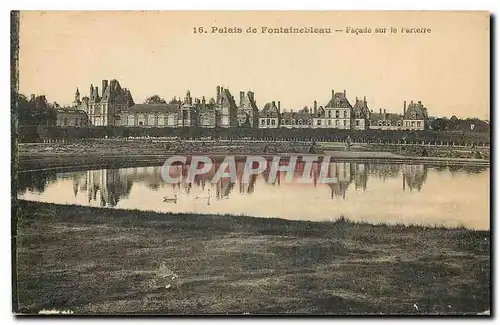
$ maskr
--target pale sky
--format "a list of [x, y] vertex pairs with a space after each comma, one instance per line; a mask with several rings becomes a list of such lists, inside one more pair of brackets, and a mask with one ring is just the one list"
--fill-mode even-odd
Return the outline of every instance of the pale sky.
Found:
[[[422, 101], [432, 116], [449, 116], [489, 118], [490, 83], [489, 14], [484, 12], [218, 12], [21, 12], [19, 70], [20, 92], [26, 94], [45, 94], [50, 102], [71, 104], [77, 86], [82, 95], [88, 95], [91, 83], [102, 91], [101, 79], [117, 79], [122, 87], [129, 88], [136, 103], [141, 103], [150, 95], [158, 94], [168, 100], [175, 96], [184, 98], [187, 89], [195, 97], [215, 97], [217, 84], [229, 88], [238, 102], [240, 90], [253, 90], [260, 110], [268, 101], [281, 101], [281, 110], [297, 110], [317, 100], [319, 105], [326, 105], [333, 89], [337, 92], [345, 90], [352, 105], [357, 97], [366, 96], [370, 108], [377, 112], [380, 108], [401, 114], [404, 100]], [[332, 29], [332, 34], [266, 34], [260, 32], [262, 27], [311, 27]], [[242, 34], [226, 34], [210, 33], [213, 26], [242, 28]], [[401, 27], [431, 28], [431, 34], [401, 34]], [[346, 27], [358, 28], [372, 27], [372, 34], [346, 34]], [[398, 34], [374, 34], [375, 27], [392, 27], [398, 30]], [[203, 26], [209, 33], [195, 34], [193, 28]], [[248, 27], [258, 28], [257, 34], [244, 33]]]

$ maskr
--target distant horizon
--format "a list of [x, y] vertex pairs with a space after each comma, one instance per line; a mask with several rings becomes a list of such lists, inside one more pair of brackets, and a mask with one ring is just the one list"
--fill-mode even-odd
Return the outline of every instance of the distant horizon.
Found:
[[[99, 12], [42, 12], [21, 12], [19, 67], [19, 91], [29, 97], [31, 93], [46, 95], [47, 101], [70, 107], [77, 87], [82, 97], [88, 96], [90, 85], [98, 86], [101, 94], [101, 80], [117, 79], [121, 86], [130, 90], [136, 103], [143, 103], [149, 96], [158, 95], [168, 102], [175, 96], [182, 100], [189, 89], [193, 97], [215, 97], [217, 85], [229, 88], [237, 103], [240, 91], [253, 91], [259, 110], [268, 102], [280, 101], [282, 109], [297, 111], [318, 101], [318, 106], [326, 106], [333, 90], [346, 93], [351, 105], [366, 96], [369, 108], [375, 112], [384, 109], [392, 113], [402, 113], [404, 101], [422, 101], [430, 116], [490, 119], [489, 13], [485, 12], [279, 12], [272, 11], [262, 12], [123, 12], [117, 11]], [[213, 25], [230, 27], [267, 26], [312, 26], [320, 28], [337, 28], [372, 26], [423, 26], [433, 31], [424, 35], [348, 35], [344, 33], [327, 35], [205, 34], [194, 33], [192, 29], [202, 25], [207, 29]]]

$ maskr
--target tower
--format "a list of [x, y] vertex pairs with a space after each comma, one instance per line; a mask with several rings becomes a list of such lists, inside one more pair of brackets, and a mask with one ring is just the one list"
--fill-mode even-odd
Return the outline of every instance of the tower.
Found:
[[77, 87], [74, 97], [73, 106], [77, 107], [78, 106], [81, 104], [80, 97], [80, 93], [78, 87]]

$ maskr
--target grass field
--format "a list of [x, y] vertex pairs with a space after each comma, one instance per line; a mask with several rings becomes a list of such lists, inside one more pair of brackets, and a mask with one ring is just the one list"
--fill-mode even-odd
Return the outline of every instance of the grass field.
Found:
[[23, 313], [37, 313], [41, 310], [68, 310], [76, 314], [101, 313], [221, 314], [310, 313], [355, 314], [476, 314], [490, 309], [490, 232], [413, 226], [395, 226], [354, 223], [344, 219], [333, 222], [313, 222], [229, 216], [177, 215], [49, 204], [20, 201], [17, 223], [17, 290], [18, 310]]

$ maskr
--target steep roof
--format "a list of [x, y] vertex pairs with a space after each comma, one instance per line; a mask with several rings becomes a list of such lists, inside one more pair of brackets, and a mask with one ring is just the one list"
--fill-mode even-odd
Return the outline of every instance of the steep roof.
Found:
[[354, 117], [364, 118], [368, 118], [370, 115], [370, 111], [367, 104], [366, 99], [362, 100], [358, 100], [356, 97], [356, 102], [354, 106], [353, 107], [353, 111], [352, 113]]
[[351, 104], [349, 102], [344, 93], [337, 92], [339, 93], [335, 93], [326, 106], [326, 108], [352, 108]]
[[428, 115], [427, 108], [424, 107], [421, 101], [416, 102], [415, 104], [412, 100], [406, 109], [406, 110], [404, 114], [404, 118], [407, 119], [424, 119], [428, 118]]
[[285, 119], [305, 120], [308, 120], [313, 118], [312, 114], [303, 110], [299, 110], [301, 111], [293, 112], [283, 112], [282, 114], [282, 118]]
[[237, 107], [234, 98], [231, 94], [229, 90], [230, 89], [223, 89], [221, 93], [222, 99], [222, 105], [224, 105], [228, 104], [229, 107]]
[[74, 114], [79, 115], [85, 115], [86, 117], [87, 113], [84, 110], [72, 108], [73, 107], [59, 107], [61, 108], [57, 108], [56, 111], [58, 113]]
[[266, 103], [263, 109], [259, 112], [259, 116], [264, 117], [272, 117], [274, 118], [279, 117], [279, 111], [275, 103]]
[[394, 113], [371, 113], [370, 115], [370, 119], [371, 121], [388, 120], [393, 121], [397, 121], [402, 119], [402, 116], [398, 114]]

